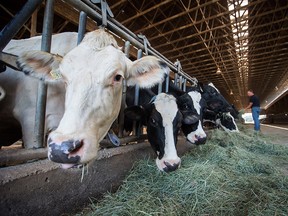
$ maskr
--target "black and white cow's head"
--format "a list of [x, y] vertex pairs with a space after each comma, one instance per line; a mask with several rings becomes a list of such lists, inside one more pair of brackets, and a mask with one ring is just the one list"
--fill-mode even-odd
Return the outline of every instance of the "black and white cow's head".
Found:
[[159, 170], [167, 172], [174, 171], [179, 167], [181, 163], [181, 159], [178, 157], [176, 147], [177, 141], [177, 137], [179, 130], [181, 126], [182, 119], [182, 115], [179, 111], [177, 106], [176, 99], [174, 96], [164, 93], [160, 93], [153, 98], [150, 103], [140, 106], [132, 106], [125, 109], [125, 115], [129, 118], [133, 120], [140, 120], [143, 124], [147, 126], [147, 133], [148, 139], [151, 145], [157, 156], [156, 163]]
[[207, 109], [214, 111], [215, 113], [224, 112], [229, 112], [232, 108], [230, 104], [228, 102], [223, 96], [220, 92], [213, 84], [214, 83], [210, 83], [202, 86], [203, 90], [203, 91], [202, 95], [205, 100], [207, 105]]
[[198, 118], [197, 120], [195, 117], [194, 121], [187, 122], [183, 121], [182, 126], [182, 130], [188, 141], [192, 143], [197, 145], [201, 144], [205, 144], [206, 140], [206, 134], [202, 127], [203, 113], [203, 109], [205, 108], [206, 104], [205, 100], [203, 99], [201, 94], [199, 90], [195, 88], [190, 88], [188, 92], [184, 94], [180, 97], [181, 99], [178, 103], [179, 109], [183, 115], [184, 119], [186, 115], [195, 116], [199, 117]]
[[147, 56], [133, 62], [127, 58], [118, 46], [116, 41], [112, 36], [102, 29], [100, 29], [86, 34], [82, 42], [63, 57], [39, 51], [33, 51], [26, 53], [19, 57], [18, 62], [19, 67], [27, 74], [46, 80], [52, 80], [54, 77], [66, 84], [65, 107], [65, 111], [58, 127], [55, 131], [51, 132], [48, 138], [48, 155], [49, 159], [57, 163], [61, 163], [63, 168], [68, 168], [78, 164], [85, 164], [96, 158], [99, 146], [99, 142], [104, 138], [112, 124], [117, 117], [120, 109], [122, 97], [122, 85], [123, 79], [126, 79], [128, 86], [137, 84], [141, 87], [150, 87], [162, 81], [168, 69], [165, 65], [156, 58], [152, 56]]
[[229, 111], [225, 113], [220, 113], [216, 116], [216, 120], [215, 121], [217, 126], [220, 126], [224, 131], [231, 132], [239, 132], [237, 125], [234, 118]]
[[203, 86], [203, 92], [202, 94], [207, 104], [207, 106], [205, 110], [204, 111], [204, 121], [206, 120], [211, 122], [215, 122], [216, 125], [219, 126], [225, 130], [225, 131], [238, 132], [238, 128], [235, 122], [233, 115], [237, 115], [236, 109], [227, 101], [216, 87], [211, 83], [208, 84]]

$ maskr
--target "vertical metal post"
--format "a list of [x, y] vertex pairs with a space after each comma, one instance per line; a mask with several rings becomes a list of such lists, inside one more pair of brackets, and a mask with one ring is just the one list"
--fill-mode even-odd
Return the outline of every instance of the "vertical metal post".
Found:
[[0, 51], [2, 51], [9, 42], [17, 33], [21, 28], [27, 21], [35, 10], [42, 2], [44, 0], [28, 0], [19, 13], [17, 13], [15, 17], [4, 27], [0, 33]]
[[179, 79], [179, 88], [182, 89], [182, 76], [180, 74]]
[[183, 92], [184, 90], [186, 93], [186, 88], [187, 80], [188, 79], [184, 78], [183, 88]]
[[[34, 127], [36, 142], [34, 147], [39, 148], [44, 147], [45, 127], [46, 106], [47, 90], [47, 86], [44, 81], [45, 80], [40, 80], [38, 86], [38, 92], [36, 105], [35, 124], [35, 129]], [[43, 22], [43, 26], [41, 48], [42, 51], [50, 52], [51, 46], [52, 33], [53, 25], [53, 16], [54, 0], [47, 0], [45, 9], [45, 13]]]
[[158, 86], [158, 93], [159, 95], [162, 91], [162, 83], [159, 83]]
[[174, 75], [174, 83], [177, 87], [178, 85], [178, 74], [176, 72]]
[[167, 93], [169, 90], [169, 86], [170, 74], [170, 70], [167, 75], [166, 80], [165, 92]]
[[[137, 83], [135, 86], [134, 101], [134, 105], [138, 105], [139, 103], [139, 90], [140, 92], [139, 86]], [[139, 127], [137, 129], [136, 121], [134, 121], [133, 124], [133, 134], [137, 136], [139, 136], [141, 133], [141, 131]], [[137, 59], [138, 59], [142, 58], [143, 54], [143, 51], [140, 49], [138, 49], [137, 54]]]
[[77, 45], [81, 42], [84, 37], [86, 31], [87, 15], [85, 12], [81, 11], [79, 16], [79, 20], [78, 33]]
[[[126, 101], [127, 84], [126, 80], [123, 81], [122, 98], [121, 107], [119, 117], [119, 130], [118, 135], [119, 137], [123, 137], [124, 123], [124, 112]], [[124, 47], [124, 52], [127, 58], [129, 58], [130, 46], [130, 42], [128, 41], [126, 41]]]
[[[139, 103], [139, 86], [137, 83], [135, 86], [134, 104], [134, 105], [138, 105]], [[143, 54], [143, 51], [140, 49], [138, 49], [137, 54], [137, 59], [138, 59], [142, 58]]]

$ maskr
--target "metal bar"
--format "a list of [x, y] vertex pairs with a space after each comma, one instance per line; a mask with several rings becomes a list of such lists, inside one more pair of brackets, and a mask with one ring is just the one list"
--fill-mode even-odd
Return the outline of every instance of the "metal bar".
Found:
[[27, 21], [30, 17], [31, 15], [42, 2], [44, 0], [28, 0], [28, 1], [23, 7], [19, 13], [4, 27], [0, 33], [0, 51], [2, 51], [9, 42], [17, 33], [21, 28]]
[[167, 93], [169, 90], [169, 83], [170, 75], [169, 77], [170, 72], [170, 70], [167, 75], [166, 80], [165, 92]]
[[[35, 126], [34, 130], [35, 134], [35, 147], [38, 148], [44, 147], [45, 127], [46, 106], [47, 90], [47, 84], [45, 84], [44, 80], [40, 80], [38, 84], [38, 90], [36, 106], [35, 121]], [[45, 9], [45, 13], [43, 23], [42, 39], [41, 44], [41, 50], [43, 51], [50, 52], [51, 46], [52, 35], [53, 25], [53, 14], [54, 0], [47, 0]]]
[[[135, 136], [131, 136], [127, 137], [119, 138], [120, 142], [120, 144], [124, 144], [126, 143], [139, 141], [143, 141], [147, 139], [147, 134], [141, 134], [143, 135]], [[113, 146], [114, 147], [109, 140], [105, 139], [103, 139], [100, 143], [100, 145], [105, 147], [105, 146], [109, 147]]]
[[179, 79], [179, 88], [182, 89], [182, 78], [183, 78], [180, 74]]
[[[134, 105], [139, 105], [139, 99], [140, 95], [139, 93], [140, 89], [138, 84], [135, 85], [134, 101]], [[137, 126], [136, 121], [133, 121], [133, 135], [140, 136], [142, 131], [142, 129], [141, 131], [139, 126], [137, 129]], [[137, 52], [137, 59], [138, 59], [142, 58], [143, 54], [143, 52], [140, 48]]]
[[159, 83], [158, 86], [158, 93], [159, 95], [162, 91], [162, 83]]
[[[119, 137], [123, 137], [124, 124], [124, 120], [125, 116], [124, 115], [124, 111], [126, 103], [126, 99], [127, 85], [126, 80], [123, 81], [122, 98], [121, 107], [119, 115], [119, 130], [118, 135]], [[128, 41], [126, 41], [124, 47], [124, 52], [127, 58], [129, 58], [130, 46], [130, 42]]]
[[[130, 41], [131, 43], [132, 44], [140, 49], [144, 50], [144, 46], [137, 36], [132, 32], [118, 22], [114, 19], [110, 17], [107, 21], [107, 28], [115, 33], [124, 39]], [[88, 5], [81, 1], [73, 0], [66, 0], [64, 1], [70, 4], [79, 10], [82, 11], [86, 12], [88, 16], [95, 20], [96, 22], [101, 23], [102, 21], [102, 17], [99, 13], [94, 10], [93, 9], [93, 8], [97, 8], [96, 6], [92, 7], [93, 6], [89, 7]], [[148, 53], [157, 57], [163, 61], [169, 66], [171, 70], [177, 73], [177, 69], [173, 64], [173, 63], [160, 53], [153, 48], [149, 47], [151, 48], [148, 48]], [[185, 73], [181, 70], [179, 73], [183, 76], [189, 80], [192, 80], [192, 77]]]
[[77, 41], [77, 45], [81, 42], [84, 37], [84, 35], [86, 31], [87, 15], [85, 12], [81, 11], [79, 17], [78, 35]]
[[21, 71], [20, 70], [17, 65], [16, 63], [18, 56], [11, 54], [3, 52], [0, 52], [0, 62], [2, 62], [6, 65], [7, 65], [15, 70]]
[[[136, 84], [135, 89], [134, 101], [134, 105], [138, 105], [139, 103], [139, 86], [140, 85]], [[142, 58], [143, 54], [143, 52], [140, 48], [137, 52], [137, 59], [138, 59]]]
[[183, 91], [187, 92], [186, 91], [186, 85], [187, 81], [185, 77], [184, 79], [183, 87]]

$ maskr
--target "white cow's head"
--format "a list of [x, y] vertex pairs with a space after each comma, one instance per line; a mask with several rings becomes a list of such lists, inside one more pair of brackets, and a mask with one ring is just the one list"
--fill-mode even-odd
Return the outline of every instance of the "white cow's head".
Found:
[[64, 81], [66, 85], [65, 111], [62, 119], [57, 129], [48, 136], [48, 156], [50, 160], [62, 164], [64, 168], [68, 168], [78, 164], [86, 164], [97, 156], [99, 142], [103, 139], [113, 122], [117, 117], [121, 106], [122, 90], [122, 83], [123, 79], [127, 79], [127, 85], [133, 85], [137, 84], [141, 87], [150, 87], [164, 79], [164, 75], [167, 71], [167, 67], [156, 58], [151, 56], [144, 57], [134, 62], [130, 61], [119, 48], [114, 38], [103, 30], [97, 30], [87, 34], [80, 44], [63, 57], [39, 51], [31, 51], [19, 57], [18, 64], [26, 74], [30, 74], [49, 81], [55, 77]]

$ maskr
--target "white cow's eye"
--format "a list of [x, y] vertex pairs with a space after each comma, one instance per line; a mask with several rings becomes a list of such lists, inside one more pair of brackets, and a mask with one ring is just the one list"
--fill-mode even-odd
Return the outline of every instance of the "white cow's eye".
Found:
[[121, 75], [117, 74], [116, 76], [115, 74], [114, 81], [118, 82], [121, 81], [122, 77]]

